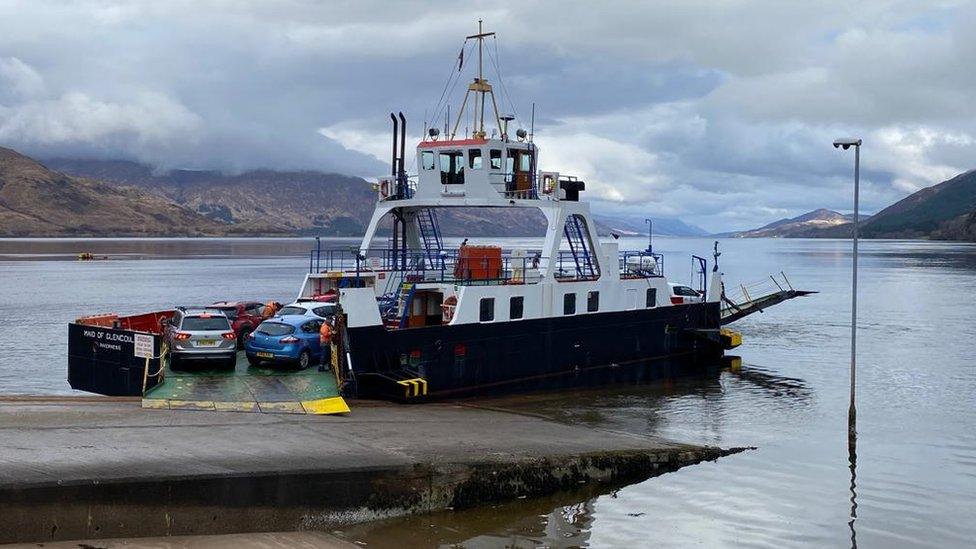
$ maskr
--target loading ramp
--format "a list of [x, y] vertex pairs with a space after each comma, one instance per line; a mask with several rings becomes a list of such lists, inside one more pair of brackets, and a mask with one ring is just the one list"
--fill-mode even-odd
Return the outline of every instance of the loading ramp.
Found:
[[350, 409], [342, 397], [332, 369], [321, 372], [314, 366], [301, 370], [250, 366], [243, 352], [239, 352], [235, 370], [204, 368], [190, 366], [173, 371], [166, 360], [163, 369], [161, 382], [147, 391], [142, 400], [142, 408], [178, 410], [179, 409], [265, 413], [310, 414], [327, 414], [348, 413]]
[[778, 277], [772, 274], [768, 279], [749, 284], [742, 284], [734, 288], [731, 294], [726, 294], [726, 288], [723, 287], [721, 302], [721, 324], [725, 325], [757, 312], [762, 312], [767, 308], [791, 299], [818, 293], [814, 291], [797, 290], [793, 288], [785, 274], [781, 272]]

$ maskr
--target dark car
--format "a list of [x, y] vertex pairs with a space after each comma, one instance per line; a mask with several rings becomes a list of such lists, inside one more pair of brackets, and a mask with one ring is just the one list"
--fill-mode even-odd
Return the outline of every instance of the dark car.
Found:
[[242, 349], [247, 336], [264, 320], [262, 315], [264, 304], [254, 301], [249, 302], [245, 301], [219, 301], [210, 306], [223, 312], [230, 322], [237, 337], [238, 347]]

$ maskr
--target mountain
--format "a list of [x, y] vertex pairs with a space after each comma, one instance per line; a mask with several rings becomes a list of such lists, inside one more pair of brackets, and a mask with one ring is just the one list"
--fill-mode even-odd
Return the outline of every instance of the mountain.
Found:
[[[941, 183], [922, 189], [882, 210], [866, 221], [861, 222], [859, 233], [866, 238], [931, 238], [936, 239], [976, 241], [976, 170], [961, 174]], [[848, 224], [812, 231], [804, 236], [850, 238], [853, 224]]]
[[205, 236], [242, 232], [247, 233], [249, 229], [244, 227], [229, 227], [155, 194], [129, 187], [112, 186], [93, 180], [73, 177], [54, 171], [39, 163], [10, 149], [0, 147], [0, 236], [146, 236], [150, 235]]
[[[68, 174], [100, 180], [113, 185], [134, 186], [164, 197], [218, 222], [235, 226], [249, 226], [270, 225], [288, 234], [313, 234], [327, 236], [361, 236], [372, 214], [377, 195], [367, 181], [361, 178], [313, 171], [283, 171], [261, 170], [229, 175], [213, 171], [175, 170], [157, 174], [151, 167], [133, 162], [55, 158], [44, 161], [49, 165]], [[546, 221], [541, 212], [523, 209], [499, 209], [457, 208], [438, 212], [442, 233], [448, 236], [488, 235], [495, 236], [536, 236], [545, 234]]]
[[954, 239], [965, 237], [967, 228], [972, 229], [972, 217], [976, 210], [976, 169], [959, 175], [941, 183], [921, 190], [884, 209], [862, 226], [862, 232], [866, 237], [883, 238], [929, 237]]
[[[603, 214], [594, 214], [593, 218], [597, 225], [598, 233], [605, 236], [612, 232], [621, 235], [647, 235], [647, 224], [644, 217], [626, 216], [615, 216]], [[673, 236], [707, 236], [709, 233], [703, 229], [674, 218], [652, 218], [654, 235]]]
[[[722, 234], [722, 236], [741, 238], [770, 237], [798, 237], [807, 236], [810, 232], [838, 226], [849, 225], [853, 219], [853, 214], [845, 214], [822, 208], [791, 218], [784, 218], [755, 229]], [[862, 214], [860, 218], [870, 217]]]

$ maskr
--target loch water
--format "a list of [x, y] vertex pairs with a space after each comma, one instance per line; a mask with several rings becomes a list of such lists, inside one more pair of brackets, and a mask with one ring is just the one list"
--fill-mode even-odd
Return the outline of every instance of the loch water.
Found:
[[[343, 529], [337, 535], [375, 547], [793, 547], [970, 547], [976, 539], [976, 245], [925, 241], [866, 241], [861, 244], [858, 349], [858, 435], [856, 461], [851, 462], [847, 442], [850, 325], [850, 242], [841, 240], [722, 239], [720, 264], [729, 292], [743, 284], [748, 289], [782, 271], [795, 288], [820, 292], [745, 318], [732, 326], [743, 334], [742, 367], [658, 384], [507, 397], [491, 403], [564, 421], [693, 443], [756, 448], [605, 493], [586, 491], [483, 508], [384, 521]], [[110, 311], [125, 313], [236, 298], [288, 300], [295, 296], [308, 265], [309, 239], [111, 239], [101, 240], [0, 240], [0, 394], [72, 394], [66, 383], [66, 323], [80, 315]], [[712, 239], [654, 238], [655, 251], [664, 253], [671, 281], [689, 283], [693, 275], [691, 253], [710, 258]], [[110, 257], [106, 261], [79, 262], [74, 256], [83, 250]], [[621, 238], [621, 249], [646, 247], [644, 239]], [[328, 245], [356, 245], [343, 239]], [[511, 239], [506, 245], [532, 244]]]

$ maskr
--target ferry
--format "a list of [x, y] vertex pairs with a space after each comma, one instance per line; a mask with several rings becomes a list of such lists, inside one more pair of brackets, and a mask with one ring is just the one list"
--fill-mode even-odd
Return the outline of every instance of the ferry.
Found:
[[[651, 249], [619, 250], [617, 241], [600, 241], [585, 195], [585, 182], [571, 175], [538, 169], [541, 151], [531, 131], [509, 127], [514, 117], [500, 112], [492, 84], [484, 77], [484, 42], [495, 34], [482, 32], [467, 37], [464, 44], [478, 51], [477, 74], [468, 85], [455, 119], [443, 128], [427, 127], [416, 149], [416, 174], [406, 172], [406, 116], [391, 114], [393, 132], [390, 174], [373, 183], [377, 203], [358, 249], [313, 249], [298, 299], [338, 303], [339, 374], [346, 394], [397, 399], [437, 398], [638, 381], [679, 373], [717, 358], [740, 341], [738, 334], [722, 328], [723, 318], [742, 316], [755, 309], [726, 300], [716, 249], [710, 270], [705, 258], [693, 257], [698, 288], [671, 285], [664, 269], [664, 257]], [[477, 245], [446, 246], [438, 226], [438, 212], [451, 208], [538, 210], [548, 223], [541, 249]], [[391, 238], [377, 235], [392, 220]], [[474, 123], [470, 133], [458, 134], [463, 123]], [[374, 239], [387, 241], [383, 247], [373, 247]], [[463, 47], [458, 71], [465, 69]]]

